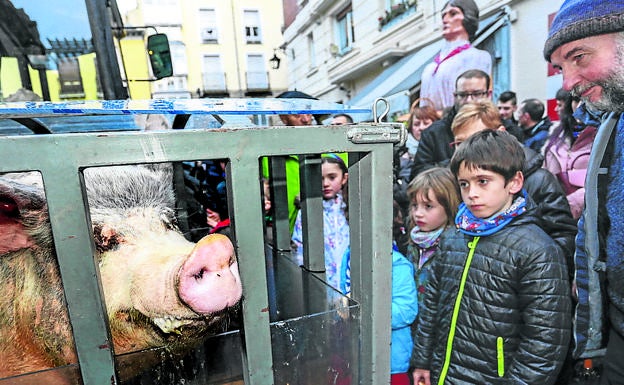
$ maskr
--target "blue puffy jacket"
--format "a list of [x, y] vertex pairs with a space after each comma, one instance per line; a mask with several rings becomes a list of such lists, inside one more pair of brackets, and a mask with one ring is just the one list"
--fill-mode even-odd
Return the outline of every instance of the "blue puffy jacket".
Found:
[[391, 365], [391, 374], [404, 373], [408, 371], [410, 358], [413, 346], [413, 341], [411, 331], [411, 325], [417, 316], [418, 310], [418, 306], [414, 276], [414, 269], [413, 264], [406, 259], [402, 254], [397, 251], [393, 250], [392, 255], [393, 260], [392, 271], [392, 302]]

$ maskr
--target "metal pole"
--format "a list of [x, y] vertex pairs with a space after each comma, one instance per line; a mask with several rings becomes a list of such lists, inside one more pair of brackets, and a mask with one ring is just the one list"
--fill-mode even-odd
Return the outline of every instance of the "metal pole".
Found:
[[42, 97], [44, 101], [51, 101], [49, 89], [46, 69], [45, 68], [41, 69], [38, 68], [37, 70], [39, 74], [41, 86], [42, 93]]
[[122, 82], [113, 39], [111, 27], [105, 0], [85, 0], [92, 36], [93, 45], [95, 50], [97, 61], [97, 66], [103, 93], [105, 99], [126, 99], [128, 95], [127, 91]]

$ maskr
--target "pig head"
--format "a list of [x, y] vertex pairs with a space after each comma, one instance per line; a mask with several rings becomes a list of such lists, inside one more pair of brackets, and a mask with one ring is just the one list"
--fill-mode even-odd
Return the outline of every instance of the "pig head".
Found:
[[[206, 333], [221, 331], [231, 312], [236, 310], [242, 291], [234, 249], [228, 238], [220, 235], [209, 235], [195, 244], [187, 241], [176, 227], [171, 171], [170, 166], [120, 166], [85, 169], [84, 175], [98, 263], [115, 355], [164, 345], [174, 350], [196, 345]], [[54, 251], [45, 197], [42, 189], [0, 177], [0, 283], [3, 293], [0, 297], [0, 378], [23, 373], [77, 362], [56, 256]]]

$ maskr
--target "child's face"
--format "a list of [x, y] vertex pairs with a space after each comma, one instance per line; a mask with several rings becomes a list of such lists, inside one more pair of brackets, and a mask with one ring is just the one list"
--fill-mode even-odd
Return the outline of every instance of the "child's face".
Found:
[[341, 192], [342, 188], [347, 182], [348, 178], [348, 174], [343, 172], [339, 165], [334, 163], [322, 163], [322, 190], [324, 199], [331, 199], [335, 198], [338, 193]]
[[476, 217], [485, 219], [502, 212], [509, 208], [513, 202], [514, 194], [518, 193], [522, 187], [523, 177], [520, 171], [510, 180], [505, 184], [505, 179], [501, 174], [476, 167], [466, 168], [465, 163], [461, 163], [457, 177], [460, 188], [462, 199], [469, 209]]
[[424, 231], [427, 232], [435, 230], [445, 225], [448, 221], [448, 217], [444, 208], [437, 200], [432, 192], [430, 190], [428, 196], [425, 197], [422, 193], [418, 192], [416, 194], [410, 205], [410, 215], [413, 222], [419, 227], [420, 231]]
[[481, 119], [477, 119], [467, 123], [461, 127], [457, 127], [454, 133], [454, 141], [453, 143], [457, 146], [466, 140], [475, 133], [488, 129]]

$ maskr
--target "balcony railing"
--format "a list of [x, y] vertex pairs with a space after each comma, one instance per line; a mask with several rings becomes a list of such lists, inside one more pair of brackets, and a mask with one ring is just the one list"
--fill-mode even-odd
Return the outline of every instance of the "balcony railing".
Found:
[[223, 95], [224, 94], [228, 94], [226, 78], [226, 74], [223, 72], [205, 72], [202, 74], [203, 86], [203, 93], [212, 95], [217, 94]]
[[264, 71], [246, 71], [246, 81], [247, 90], [251, 92], [266, 91], [270, 90], [270, 86], [268, 72]]

